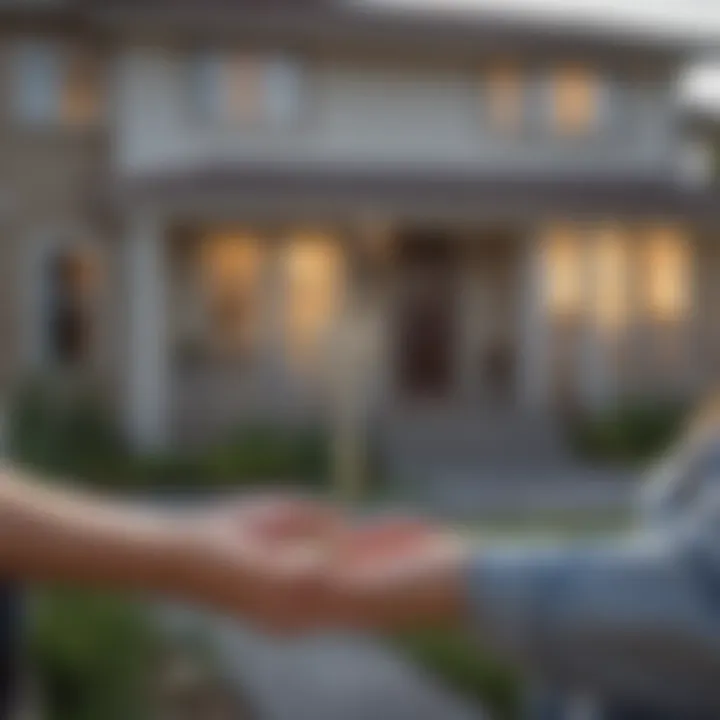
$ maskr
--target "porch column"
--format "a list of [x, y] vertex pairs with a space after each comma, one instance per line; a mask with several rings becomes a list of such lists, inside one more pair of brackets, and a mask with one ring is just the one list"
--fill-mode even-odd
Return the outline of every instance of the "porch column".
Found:
[[546, 285], [548, 280], [545, 253], [545, 238], [535, 232], [526, 239], [520, 290], [522, 300], [520, 304], [521, 312], [520, 324], [521, 332], [519, 367], [519, 381], [521, 402], [529, 410], [539, 410], [549, 407], [551, 400], [551, 325], [548, 311]]
[[130, 439], [139, 450], [152, 450], [162, 447], [168, 439], [167, 414], [169, 372], [168, 359], [166, 249], [162, 223], [154, 213], [141, 212], [131, 218], [127, 241], [128, 345], [127, 429]]

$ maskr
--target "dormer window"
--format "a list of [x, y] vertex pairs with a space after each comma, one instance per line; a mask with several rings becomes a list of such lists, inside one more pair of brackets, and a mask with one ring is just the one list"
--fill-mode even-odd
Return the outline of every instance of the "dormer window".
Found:
[[191, 63], [191, 97], [196, 116], [205, 122], [221, 126], [246, 128], [262, 126], [281, 126], [293, 122], [297, 116], [300, 103], [300, 72], [298, 64], [293, 59], [283, 56], [258, 55], [236, 52], [209, 52], [196, 55]]

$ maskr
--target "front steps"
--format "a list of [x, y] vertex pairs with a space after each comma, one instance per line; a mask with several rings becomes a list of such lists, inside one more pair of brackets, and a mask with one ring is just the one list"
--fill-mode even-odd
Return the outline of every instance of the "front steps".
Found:
[[518, 477], [525, 479], [534, 475], [553, 474], [572, 465], [571, 453], [565, 436], [559, 422], [548, 414], [537, 415], [513, 409], [446, 409], [408, 408], [389, 414], [381, 424], [380, 443], [391, 477], [400, 480], [438, 480], [458, 476], [476, 476], [479, 481], [483, 479], [505, 481]]

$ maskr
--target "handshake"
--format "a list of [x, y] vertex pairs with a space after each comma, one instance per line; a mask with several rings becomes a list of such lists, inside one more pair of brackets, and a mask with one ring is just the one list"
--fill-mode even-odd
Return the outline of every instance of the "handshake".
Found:
[[173, 522], [172, 539], [164, 559], [169, 581], [165, 585], [172, 593], [248, 620], [274, 633], [293, 633], [330, 628], [379, 630], [451, 622], [463, 615], [463, 580], [466, 551], [460, 539], [452, 533], [418, 520], [389, 517], [381, 520], [357, 522], [329, 504], [288, 498], [258, 499]]

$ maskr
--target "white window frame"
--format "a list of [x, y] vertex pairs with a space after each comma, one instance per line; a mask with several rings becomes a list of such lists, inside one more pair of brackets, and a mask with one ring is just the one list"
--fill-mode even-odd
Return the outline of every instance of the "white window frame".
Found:
[[[204, 51], [192, 55], [189, 64], [189, 75], [191, 103], [194, 116], [202, 123], [217, 127], [238, 128], [264, 127], [271, 128], [287, 127], [295, 123], [299, 116], [302, 99], [302, 69], [300, 63], [289, 55], [275, 54], [271, 55], [236, 52]], [[250, 71], [257, 73], [259, 107], [244, 117], [235, 114], [228, 103], [228, 94], [232, 80], [231, 73], [234, 63], [247, 64]]]
[[[542, 83], [543, 89], [542, 111], [546, 130], [551, 135], [559, 139], [570, 141], [581, 141], [595, 138], [605, 133], [610, 124], [610, 99], [611, 95], [609, 77], [602, 69], [590, 64], [579, 62], [567, 62], [548, 68], [544, 75]], [[587, 71], [589, 77], [594, 78], [596, 95], [594, 116], [587, 128], [571, 131], [564, 127], [558, 122], [557, 107], [557, 83], [560, 73], [574, 68]]]
[[[529, 95], [530, 87], [527, 67], [513, 59], [502, 59], [501, 61], [490, 63], [485, 67], [483, 75], [484, 88], [482, 92], [482, 108], [483, 122], [488, 131], [494, 135], [509, 137], [517, 136], [525, 132], [528, 126]], [[496, 106], [499, 99], [496, 94], [501, 86], [497, 79], [503, 76], [507, 79], [512, 78], [513, 87], [510, 92], [517, 92], [517, 116], [508, 121], [499, 117], [500, 112]]]
[[52, 125], [57, 123], [61, 120], [63, 87], [66, 75], [67, 57], [63, 48], [57, 44], [50, 41], [38, 40], [28, 40], [17, 44], [12, 49], [11, 70], [12, 74], [11, 99], [13, 117], [21, 124], [36, 126]]
[[28, 39], [15, 44], [11, 51], [11, 109], [14, 119], [18, 124], [30, 127], [85, 127], [99, 122], [103, 109], [98, 87], [91, 86], [90, 91], [98, 94], [90, 100], [94, 103], [89, 112], [77, 114], [72, 93], [76, 88], [75, 83], [79, 77], [76, 73], [79, 68], [85, 69], [83, 56], [80, 50], [74, 47], [50, 40], [38, 39]]
[[[41, 370], [54, 366], [55, 362], [47, 331], [50, 324], [47, 279], [48, 262], [62, 253], [89, 253], [97, 261], [102, 273], [102, 253], [99, 247], [90, 240], [87, 232], [81, 233], [77, 232], [65, 234], [61, 231], [43, 231], [33, 234], [28, 238], [25, 262], [24, 303], [23, 315], [24, 319], [23, 356], [27, 366]], [[99, 287], [96, 300], [97, 305], [92, 308], [92, 322], [95, 327], [99, 328], [100, 305], [103, 301], [101, 294], [104, 290]], [[88, 359], [90, 363], [94, 362], [98, 348], [96, 339], [89, 351]]]

